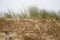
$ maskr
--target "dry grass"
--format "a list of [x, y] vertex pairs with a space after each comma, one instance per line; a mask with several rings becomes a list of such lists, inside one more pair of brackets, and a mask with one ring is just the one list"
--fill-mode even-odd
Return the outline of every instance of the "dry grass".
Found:
[[59, 20], [57, 21], [54, 19], [44, 19], [40, 20], [28, 19], [22, 19], [18, 20], [14, 19], [10, 19], [6, 18], [7, 19], [0, 19], [0, 31], [15, 31], [20, 35], [22, 35], [22, 38], [25, 40], [60, 40], [60, 21]]

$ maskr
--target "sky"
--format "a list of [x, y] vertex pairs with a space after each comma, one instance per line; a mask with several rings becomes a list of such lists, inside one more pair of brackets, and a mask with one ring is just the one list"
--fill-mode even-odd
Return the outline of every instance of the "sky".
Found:
[[51, 10], [55, 11], [59, 11], [60, 10], [60, 6], [59, 3], [60, 5], [60, 0], [0, 0], [0, 12], [3, 12], [9, 10], [16, 12], [20, 12], [20, 10], [23, 10], [25, 8], [26, 9], [31, 6], [36, 6], [41, 9]]

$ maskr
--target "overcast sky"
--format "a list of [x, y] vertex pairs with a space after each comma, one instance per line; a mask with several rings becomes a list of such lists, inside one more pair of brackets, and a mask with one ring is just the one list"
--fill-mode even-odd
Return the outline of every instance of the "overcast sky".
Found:
[[60, 0], [0, 0], [0, 12], [3, 11], [1, 12], [6, 11], [9, 9], [10, 10], [15, 10], [13, 11], [18, 12], [24, 8], [28, 8], [30, 6], [36, 6], [40, 8], [41, 9], [53, 10], [58, 11], [60, 8]]

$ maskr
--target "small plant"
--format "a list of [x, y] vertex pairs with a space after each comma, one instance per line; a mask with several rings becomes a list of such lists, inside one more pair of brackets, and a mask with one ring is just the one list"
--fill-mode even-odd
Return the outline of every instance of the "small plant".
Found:
[[33, 8], [35, 7], [31, 7], [30, 9], [29, 7], [29, 13], [28, 11], [30, 18], [38, 18], [39, 16], [40, 11], [37, 7]]
[[6, 18], [17, 18], [17, 16], [15, 12], [9, 11], [7, 12], [5, 12], [3, 17]]
[[17, 14], [18, 18], [20, 19], [24, 18], [28, 18], [27, 14], [22, 12], [20, 13], [22, 14]]

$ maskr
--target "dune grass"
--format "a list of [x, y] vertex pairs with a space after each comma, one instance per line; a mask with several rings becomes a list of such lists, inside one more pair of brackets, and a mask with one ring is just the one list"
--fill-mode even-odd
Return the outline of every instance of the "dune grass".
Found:
[[39, 8], [35, 7], [31, 7], [27, 9], [29, 10], [26, 12], [22, 12], [21, 10], [21, 14], [18, 14], [14, 12], [10, 11], [9, 11], [3, 14], [5, 15], [1, 17], [8, 18], [20, 18], [18, 19], [25, 18], [29, 18], [38, 19], [42, 18], [43, 19], [47, 18], [54, 19], [58, 19], [56, 20], [60, 19], [60, 17], [59, 19], [60, 15], [58, 13], [51, 11], [52, 12], [44, 10], [39, 10]]

